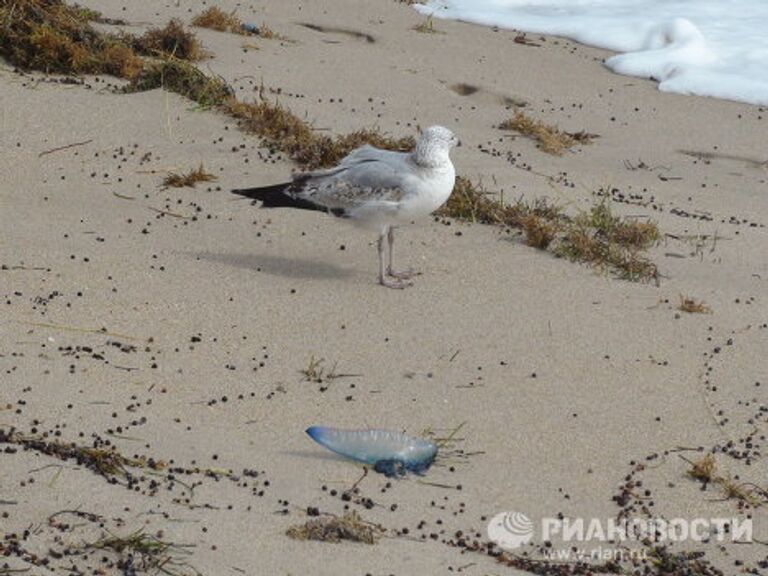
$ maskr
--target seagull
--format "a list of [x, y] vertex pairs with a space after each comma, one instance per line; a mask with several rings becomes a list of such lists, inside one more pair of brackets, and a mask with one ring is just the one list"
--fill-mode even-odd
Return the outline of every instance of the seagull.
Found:
[[[294, 174], [291, 182], [255, 188], [232, 190], [235, 194], [260, 201], [264, 208], [284, 207], [327, 212], [361, 226], [378, 231], [379, 283], [385, 287], [401, 289], [411, 285], [408, 280], [415, 274], [413, 270], [396, 271], [393, 266], [394, 229], [419, 217], [426, 217], [447, 201], [455, 185], [455, 170], [449, 156], [450, 150], [460, 142], [448, 128], [434, 125], [422, 131], [412, 152], [399, 152], [384, 150], [368, 145], [353, 150], [333, 168]], [[388, 246], [388, 258], [384, 257]]]

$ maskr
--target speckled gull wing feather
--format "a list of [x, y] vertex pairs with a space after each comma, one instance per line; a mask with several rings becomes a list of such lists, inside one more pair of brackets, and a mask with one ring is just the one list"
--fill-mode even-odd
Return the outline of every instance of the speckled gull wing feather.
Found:
[[408, 161], [408, 154], [376, 150], [371, 147], [364, 147], [355, 151], [343, 160], [339, 166], [333, 169], [297, 175], [289, 191], [293, 196], [330, 209], [344, 210], [353, 213], [359, 210], [363, 212], [373, 209], [395, 209], [405, 196], [403, 191], [408, 188], [409, 171], [404, 170]]
[[401, 432], [377, 429], [350, 430], [319, 426], [314, 426], [305, 430], [310, 437], [324, 447], [338, 454], [373, 466], [378, 471], [390, 476], [401, 475], [408, 471], [419, 473], [425, 471], [435, 459], [438, 449], [435, 443], [423, 439], [411, 437]]

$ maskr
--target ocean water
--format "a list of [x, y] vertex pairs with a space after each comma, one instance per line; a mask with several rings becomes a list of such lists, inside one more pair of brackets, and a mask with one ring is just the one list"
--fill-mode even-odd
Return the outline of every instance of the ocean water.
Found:
[[714, 97], [768, 106], [768, 0], [430, 0], [414, 7], [423, 14], [530, 32], [561, 36], [621, 53], [606, 60], [605, 65], [616, 73], [657, 80], [662, 91]]

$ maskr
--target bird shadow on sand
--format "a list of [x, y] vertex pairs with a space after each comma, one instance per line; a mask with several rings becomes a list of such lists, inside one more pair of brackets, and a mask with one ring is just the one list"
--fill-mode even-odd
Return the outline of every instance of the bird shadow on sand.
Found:
[[353, 276], [353, 271], [326, 262], [295, 258], [290, 258], [270, 255], [250, 254], [215, 253], [208, 252], [194, 253], [186, 254], [200, 260], [220, 263], [231, 266], [288, 278], [305, 279], [335, 279]]

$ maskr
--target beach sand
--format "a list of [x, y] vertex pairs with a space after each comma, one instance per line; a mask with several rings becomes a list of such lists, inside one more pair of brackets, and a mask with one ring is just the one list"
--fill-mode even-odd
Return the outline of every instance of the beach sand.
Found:
[[[436, 34], [413, 31], [424, 18], [400, 2], [334, 0], [314, 4], [288, 0], [277, 3], [217, 2], [249, 22], [266, 23], [289, 40], [268, 40], [198, 29], [197, 35], [212, 55], [200, 68], [226, 78], [243, 101], [257, 97], [260, 85], [281, 91], [272, 97], [318, 129], [338, 134], [373, 126], [395, 136], [416, 135], [416, 127], [440, 123], [460, 135], [463, 145], [452, 152], [457, 172], [510, 199], [547, 197], [574, 215], [600, 201], [595, 192], [609, 189], [615, 214], [656, 220], [664, 238], [649, 252], [661, 274], [658, 284], [629, 282], [526, 246], [519, 236], [480, 224], [428, 221], [399, 231], [397, 262], [421, 270], [413, 287], [401, 292], [377, 286], [375, 237], [320, 213], [260, 209], [230, 194], [229, 189], [283, 182], [296, 166], [238, 129], [234, 120], [161, 90], [123, 96], [106, 88], [114, 79], [86, 78], [86, 85], [66, 85], [0, 66], [0, 175], [0, 369], [0, 428], [89, 446], [96, 434], [129, 458], [144, 456], [202, 474], [178, 472], [170, 483], [160, 470], [134, 469], [136, 486], [113, 483], [83, 465], [12, 445], [0, 445], [0, 536], [25, 533], [23, 548], [38, 555], [140, 530], [189, 547], [169, 549], [175, 572], [211, 574], [523, 574], [450, 542], [485, 542], [488, 518], [512, 510], [530, 517], [614, 518], [630, 500], [665, 518], [753, 518], [755, 539], [767, 540], [765, 439], [768, 417], [768, 225], [767, 110], [741, 104], [658, 92], [654, 82], [613, 75], [600, 64], [607, 53], [560, 39], [527, 35], [537, 46], [515, 43], [516, 33], [435, 20]], [[447, 432], [462, 424], [454, 448], [465, 451], [432, 467], [424, 476], [393, 480], [369, 471], [351, 499], [342, 499], [364, 468], [326, 452], [303, 433], [309, 425]], [[352, 509], [389, 531], [376, 545], [290, 540], [284, 531], [307, 520], [307, 507], [338, 515]], [[527, 102], [526, 113], [565, 130], [595, 133], [600, 137], [559, 157], [543, 153], [532, 141], [496, 127], [513, 114], [508, 99]], [[199, 1], [164, 5], [89, 0], [83, 4], [143, 28], [177, 17], [188, 20], [206, 6]], [[720, 543], [682, 542], [672, 550], [700, 550], [727, 575], [766, 561], [765, 545]], [[714, 448], [720, 473], [751, 494], [754, 507], [687, 476], [690, 464]], [[121, 574], [114, 552], [99, 550], [50, 560], [57, 573], [71, 565]], [[219, 180], [181, 189], [163, 189], [163, 176], [202, 164]], [[710, 313], [690, 314], [677, 310], [681, 294], [706, 302]], [[11, 554], [0, 563], [35, 574], [50, 573]], [[309, 381], [301, 372], [322, 358], [323, 382]], [[302, 23], [363, 32], [373, 39], [307, 28]], [[69, 514], [48, 519], [62, 509], [98, 514], [100, 521]], [[643, 484], [621, 490], [629, 476]]]

